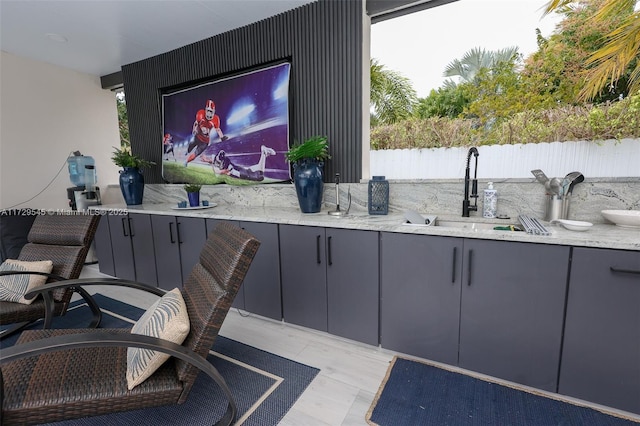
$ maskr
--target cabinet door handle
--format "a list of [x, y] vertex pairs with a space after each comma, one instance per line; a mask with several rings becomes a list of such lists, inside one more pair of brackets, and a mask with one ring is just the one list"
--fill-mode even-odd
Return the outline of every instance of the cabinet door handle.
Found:
[[127, 234], [125, 222], [126, 218], [123, 217], [121, 220], [122, 222], [122, 226], [123, 234], [125, 237], [130, 235], [128, 234]]
[[467, 281], [467, 285], [469, 286], [471, 285], [472, 267], [472, 259], [473, 251], [471, 250], [469, 250], [468, 255], [468, 262]]
[[173, 234], [173, 222], [169, 222], [169, 229], [170, 237], [170, 241], [173, 245], [175, 242], [175, 240]]
[[332, 261], [331, 246], [331, 242], [332, 238], [330, 235], [328, 238], [328, 264], [331, 265], [332, 265]]
[[178, 243], [181, 244], [184, 242], [181, 240], [181, 236], [180, 227], [181, 223], [177, 221], [176, 226], [178, 241]]
[[320, 242], [321, 236], [319, 235], [317, 235], [316, 247], [317, 249], [317, 263], [320, 264], [321, 262], [320, 245], [321, 245]]
[[455, 283], [456, 275], [456, 269], [457, 251], [457, 247], [454, 247], [453, 250], [452, 270], [452, 283]]
[[611, 272], [622, 273], [636, 274], [640, 275], [640, 270], [624, 269], [625, 268], [610, 267]]
[[129, 229], [129, 233], [131, 237], [135, 237], [134, 232], [132, 225], [132, 223], [130, 217], [128, 218], [127, 219]]

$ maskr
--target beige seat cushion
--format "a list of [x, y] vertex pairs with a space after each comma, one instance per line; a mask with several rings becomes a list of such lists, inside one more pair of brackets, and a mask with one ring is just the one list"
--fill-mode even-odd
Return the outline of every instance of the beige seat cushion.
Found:
[[[28, 300], [24, 298], [25, 294], [32, 289], [39, 286], [44, 285], [49, 277], [43, 275], [21, 274], [0, 276], [0, 300], [5, 301], [24, 304], [30, 304], [36, 299], [34, 298]], [[0, 271], [14, 271], [51, 273], [53, 266], [53, 262], [49, 260], [41, 261], [23, 261], [11, 259], [6, 259], [0, 266]]]
[[[131, 329], [131, 333], [155, 337], [182, 345], [190, 330], [190, 324], [186, 306], [180, 290], [176, 288], [167, 293], [147, 310]], [[127, 350], [127, 371], [126, 376], [129, 391], [152, 375], [170, 356], [166, 354], [152, 350], [132, 347]]]

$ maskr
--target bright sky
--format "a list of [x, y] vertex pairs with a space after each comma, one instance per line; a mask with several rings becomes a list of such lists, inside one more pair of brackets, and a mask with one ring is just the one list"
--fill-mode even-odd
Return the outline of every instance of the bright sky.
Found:
[[543, 36], [548, 37], [553, 31], [560, 18], [554, 14], [542, 17], [544, 7], [548, 0], [460, 0], [454, 2], [372, 25], [371, 34], [371, 55], [387, 68], [397, 71], [410, 79], [419, 97], [427, 97], [431, 89], [437, 89], [445, 79], [442, 75], [447, 64], [456, 59], [460, 59], [468, 51], [475, 47], [480, 47], [490, 51], [518, 45], [519, 51], [525, 57], [537, 50], [535, 29], [539, 27]]

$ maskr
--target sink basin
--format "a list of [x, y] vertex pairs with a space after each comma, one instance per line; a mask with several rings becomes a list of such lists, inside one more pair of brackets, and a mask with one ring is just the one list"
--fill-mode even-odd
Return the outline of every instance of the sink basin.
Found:
[[492, 230], [498, 226], [508, 226], [511, 224], [481, 223], [476, 222], [450, 221], [437, 221], [436, 224], [437, 227], [450, 227], [467, 229], [476, 230]]
[[[403, 225], [424, 227], [425, 226], [444, 228], [448, 227], [451, 228], [467, 229], [472, 230], [494, 230], [495, 227], [507, 227], [511, 225], [511, 223], [499, 222], [490, 223], [486, 222], [477, 222], [470, 220], [442, 220], [434, 215], [422, 215], [417, 213], [413, 213], [408, 216], [405, 215], [405, 221]], [[513, 225], [519, 230], [523, 229], [518, 225]], [[424, 224], [420, 218], [424, 219], [425, 223]]]

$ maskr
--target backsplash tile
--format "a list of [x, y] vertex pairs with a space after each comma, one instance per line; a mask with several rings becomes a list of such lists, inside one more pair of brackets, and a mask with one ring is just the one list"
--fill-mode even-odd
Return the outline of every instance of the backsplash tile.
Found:
[[[606, 222], [599, 211], [607, 209], [627, 209], [640, 210], [640, 178], [588, 179], [575, 186], [568, 215], [569, 219], [601, 223]], [[389, 204], [389, 212], [400, 212], [410, 209], [426, 214], [461, 215], [463, 194], [463, 180], [442, 180], [390, 181]], [[201, 199], [209, 200], [220, 205], [231, 204], [242, 206], [299, 208], [293, 184], [268, 184], [248, 186], [216, 185], [204, 186], [201, 192]], [[545, 212], [545, 188], [533, 179], [505, 179], [494, 181], [494, 187], [498, 192], [497, 214], [505, 214], [513, 218], [523, 214], [542, 219]], [[181, 185], [149, 184], [145, 186], [144, 203], [175, 203], [186, 199], [186, 194]], [[340, 183], [340, 203], [343, 210], [347, 208], [347, 193], [350, 189], [352, 201], [351, 208], [353, 212], [367, 212], [367, 181], [361, 183]], [[325, 184], [324, 205], [323, 209], [329, 210], [335, 207], [335, 184]], [[479, 212], [471, 212], [472, 216], [482, 217], [482, 197], [478, 200]], [[487, 185], [488, 181], [480, 180], [478, 184], [479, 194]]]

